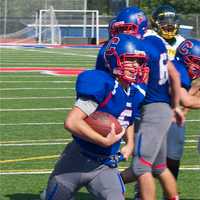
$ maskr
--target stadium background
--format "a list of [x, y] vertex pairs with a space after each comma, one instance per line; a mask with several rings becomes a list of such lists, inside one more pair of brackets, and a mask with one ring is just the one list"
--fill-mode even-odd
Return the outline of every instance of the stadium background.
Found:
[[[140, 6], [146, 13], [146, 14], [150, 15], [152, 11], [158, 4], [165, 3], [169, 3], [175, 7], [180, 17], [180, 24], [186, 26], [185, 28], [181, 29], [181, 33], [186, 36], [195, 37], [197, 38], [200, 37], [200, 5], [198, 0], [191, 1], [187, 0], [169, 1], [147, 0], [139, 1], [141, 0], [103, 0], [99, 1], [93, 0], [46, 0], [2, 0], [0, 3], [1, 8], [0, 21], [0, 37], [2, 42], [4, 38], [25, 37], [30, 37], [35, 39], [31, 41], [37, 40], [37, 36], [35, 36], [36, 23], [38, 28], [38, 22], [36, 22], [36, 15], [42, 9], [49, 9], [51, 5], [54, 10], [99, 10], [99, 26], [100, 42], [107, 38], [107, 27], [109, 20], [113, 18], [117, 14], [119, 10], [126, 6], [130, 6], [135, 5]], [[82, 37], [83, 19], [85, 17], [84, 13], [80, 14], [81, 13], [62, 13], [56, 13], [55, 20], [54, 24], [58, 25], [61, 30], [62, 43], [66, 42], [63, 38], [69, 38], [68, 42], [69, 44], [70, 39], [78, 37]], [[91, 24], [91, 16], [87, 12], [87, 17], [86, 22], [88, 25]], [[85, 36], [85, 38], [90, 38], [91, 36], [89, 27]], [[44, 19], [43, 21], [44, 25], [46, 24], [50, 24], [50, 20]], [[20, 34], [18, 32], [24, 29], [27, 31]], [[64, 27], [61, 25], [68, 25], [70, 26]], [[72, 27], [71, 25], [77, 25], [76, 27]], [[88, 40], [92, 43], [94, 41]], [[28, 25], [29, 29], [26, 29]]]
[[[154, 1], [147, 0], [141, 1], [103, 0], [99, 1], [87, 0], [3, 0], [0, 3], [1, 8], [0, 21], [0, 98], [0, 132], [1, 136], [0, 149], [0, 200], [39, 200], [39, 194], [45, 186], [48, 180], [48, 176], [60, 154], [67, 143], [71, 141], [71, 137], [63, 127], [63, 122], [68, 110], [73, 106], [75, 95], [74, 90], [74, 86], [77, 74], [84, 70], [94, 66], [99, 46], [91, 45], [86, 45], [87, 42], [92, 43], [92, 39], [83, 39], [83, 22], [84, 14], [56, 15], [53, 18], [55, 25], [73, 23], [80, 26], [75, 29], [63, 26], [61, 29], [62, 43], [69, 43], [65, 45], [49, 45], [37, 44], [38, 40], [35, 30], [36, 14], [42, 9], [49, 9], [51, 5], [53, 9], [82, 10], [99, 10], [100, 41], [107, 38], [107, 23], [121, 8], [130, 5], [139, 5], [149, 15], [156, 6], [160, 3], [170, 3], [175, 6], [181, 18], [181, 23], [185, 28], [183, 33], [191, 37], [199, 38], [200, 18], [200, 5], [198, 0], [190, 1], [186, 0], [176, 1]], [[181, 165], [181, 171], [178, 183], [181, 199], [194, 200], [200, 200], [200, 158], [197, 148], [197, 142], [200, 135], [200, 112], [195, 110], [188, 113], [186, 125], [187, 131], [184, 155]], [[91, 200], [92, 198], [84, 188], [77, 195], [77, 200]], [[133, 184], [127, 184], [126, 199], [131, 200], [133, 196]], [[44, 20], [44, 25], [49, 25], [52, 16], [48, 14]], [[122, 162], [120, 165], [120, 170], [128, 166], [130, 162]], [[51, 37], [48, 31], [46, 43], [51, 44]], [[157, 195], [160, 200], [162, 194], [158, 184], [158, 190]], [[92, 31], [87, 30], [86, 38], [91, 37], [90, 32]], [[77, 44], [69, 44], [72, 41]], [[72, 40], [77, 37], [79, 40]], [[189, 29], [192, 25], [193, 29]]]

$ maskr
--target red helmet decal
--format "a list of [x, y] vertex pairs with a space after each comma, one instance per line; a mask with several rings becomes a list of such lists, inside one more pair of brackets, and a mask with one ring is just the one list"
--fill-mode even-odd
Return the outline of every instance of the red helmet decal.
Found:
[[145, 17], [142, 13], [140, 14], [141, 13], [137, 14], [137, 17], [136, 17], [138, 25], [142, 23], [145, 19]]
[[183, 55], [187, 55], [189, 52], [189, 48], [190, 50], [193, 46], [193, 43], [191, 42], [192, 41], [186, 40], [180, 45], [179, 50], [179, 52]]

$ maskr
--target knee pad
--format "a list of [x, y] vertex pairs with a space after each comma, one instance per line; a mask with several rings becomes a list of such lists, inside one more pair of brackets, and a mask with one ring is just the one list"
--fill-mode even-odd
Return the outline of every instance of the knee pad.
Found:
[[52, 200], [50, 199], [57, 200], [65, 200], [66, 198], [68, 199], [72, 199], [73, 195], [73, 191], [72, 187], [66, 187], [66, 185], [56, 179], [56, 177], [54, 177], [49, 181], [48, 186], [46, 192], [46, 200]]
[[151, 173], [152, 171], [152, 164], [139, 157], [135, 157], [133, 161], [132, 170], [135, 176], [138, 177], [146, 173]]
[[166, 164], [161, 166], [158, 165], [154, 167], [153, 168], [152, 172], [155, 177], [157, 177], [163, 172], [164, 172], [167, 167]]

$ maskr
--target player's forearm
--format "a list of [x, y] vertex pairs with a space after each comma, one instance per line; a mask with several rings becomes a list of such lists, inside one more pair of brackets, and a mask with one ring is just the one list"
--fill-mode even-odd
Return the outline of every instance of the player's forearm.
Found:
[[134, 126], [132, 125], [130, 126], [126, 129], [126, 135], [125, 133], [126, 141], [126, 145], [130, 147], [131, 148], [135, 147], [134, 146]]
[[169, 62], [168, 65], [168, 69], [170, 81], [171, 87], [171, 94], [172, 108], [174, 108], [179, 107], [180, 103], [181, 87], [180, 78], [179, 74], [171, 62]]
[[185, 115], [189, 110], [190, 109], [199, 109], [200, 107], [200, 86], [195, 84], [195, 85], [191, 86], [193, 87], [189, 90], [189, 92], [185, 90], [187, 89], [182, 88], [181, 91], [181, 103], [185, 108], [184, 107], [183, 111]]
[[91, 128], [84, 120], [84, 119], [87, 115], [83, 112], [77, 107], [74, 107], [69, 113], [66, 119], [64, 124], [64, 128], [68, 130], [72, 133], [72, 135], [79, 137], [87, 141], [97, 144], [101, 146], [106, 146], [105, 138]]
[[187, 98], [183, 99], [181, 99], [181, 103], [182, 103], [184, 107], [192, 109], [200, 109], [200, 98], [196, 96], [191, 96], [190, 94]]
[[174, 78], [174, 76], [171, 80], [171, 86], [172, 96], [171, 94], [172, 98], [171, 100], [172, 102], [172, 108], [175, 108], [180, 106], [180, 82], [178, 78]]

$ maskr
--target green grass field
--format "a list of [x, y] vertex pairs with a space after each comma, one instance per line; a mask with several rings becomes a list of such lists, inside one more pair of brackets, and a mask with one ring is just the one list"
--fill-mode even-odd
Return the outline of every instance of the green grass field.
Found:
[[[1, 168], [0, 171], [0, 200], [38, 200], [40, 192], [45, 188], [49, 174], [53, 167], [59, 155], [71, 138], [70, 134], [63, 128], [63, 122], [68, 111], [73, 105], [75, 96], [74, 87], [76, 76], [57, 76], [45, 74], [40, 71], [20, 71], [13, 72], [0, 72], [0, 106], [0, 128], [1, 132], [0, 161]], [[94, 66], [98, 49], [82, 49], [78, 48], [52, 49], [47, 49], [1, 48], [1, 68], [47, 68], [45, 67], [53, 68], [57, 67], [62, 68], [90, 68]], [[181, 165], [181, 171], [178, 183], [181, 199], [194, 200], [200, 199], [200, 156], [197, 151], [197, 141], [200, 134], [200, 111], [192, 111], [188, 113], [187, 121], [187, 131], [184, 155]], [[134, 184], [128, 184], [126, 190], [126, 199], [132, 200], [134, 191]], [[88, 200], [92, 199], [84, 188], [77, 195], [77, 200]], [[129, 166], [129, 162], [121, 162], [120, 169]], [[161, 199], [161, 190], [158, 183], [158, 199]]]

